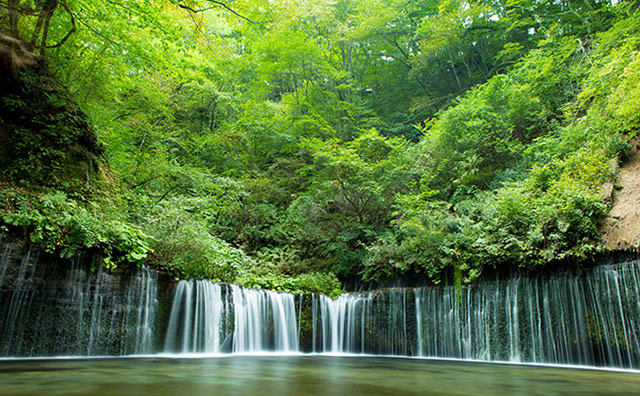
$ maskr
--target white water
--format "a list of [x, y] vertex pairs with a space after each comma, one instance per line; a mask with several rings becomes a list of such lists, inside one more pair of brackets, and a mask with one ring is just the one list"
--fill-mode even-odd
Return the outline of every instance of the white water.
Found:
[[289, 294], [243, 288], [235, 285], [222, 285], [204, 280], [179, 281], [175, 294], [168, 325], [164, 351], [174, 353], [205, 353], [214, 354], [224, 352], [242, 353], [271, 351], [284, 352], [294, 352], [299, 350], [299, 334], [294, 295]]
[[192, 353], [196, 352], [209, 353], [216, 353], [220, 352], [221, 334], [225, 326], [226, 315], [225, 306], [222, 301], [221, 286], [205, 280], [196, 280], [189, 282], [178, 282], [173, 303], [164, 347], [165, 351], [178, 351], [182, 353]]
[[218, 284], [205, 280], [180, 281], [165, 305], [159, 303], [156, 273], [144, 269], [129, 275], [113, 276], [103, 269], [91, 274], [81, 256], [59, 273], [50, 274], [51, 268], [38, 264], [38, 251], [31, 248], [20, 258], [15, 258], [10, 245], [0, 253], [0, 356], [62, 356], [177, 354], [181, 356], [266, 353], [295, 354], [302, 351], [326, 354], [365, 354], [464, 359], [485, 361], [518, 362], [627, 368], [640, 368], [640, 262], [604, 265], [580, 274], [533, 275], [481, 281], [470, 287], [397, 288], [364, 293], [344, 294], [335, 300], [317, 294], [306, 300], [292, 295]]
[[574, 275], [515, 277], [506, 280], [484, 281], [474, 286], [457, 289], [453, 287], [394, 289], [355, 295], [344, 295], [336, 300], [317, 295], [313, 301], [313, 351], [337, 353], [367, 353], [456, 358], [479, 360], [560, 364], [597, 365], [640, 368], [640, 263], [601, 266], [580, 276]]

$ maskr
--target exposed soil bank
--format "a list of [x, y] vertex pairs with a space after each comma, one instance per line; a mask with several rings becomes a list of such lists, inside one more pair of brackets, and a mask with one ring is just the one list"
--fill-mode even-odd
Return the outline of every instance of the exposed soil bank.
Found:
[[601, 227], [601, 234], [604, 242], [609, 249], [614, 250], [637, 250], [640, 245], [640, 151], [635, 146], [633, 155], [619, 169], [616, 185], [617, 188], [613, 191], [612, 200], [612, 206], [607, 216], [603, 221]]

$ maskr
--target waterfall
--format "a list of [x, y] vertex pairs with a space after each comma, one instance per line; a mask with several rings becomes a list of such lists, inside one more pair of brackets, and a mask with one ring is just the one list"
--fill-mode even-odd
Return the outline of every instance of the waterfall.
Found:
[[271, 351], [276, 352], [299, 352], [299, 332], [294, 295], [260, 290], [248, 289], [233, 285], [222, 285], [204, 280], [183, 280], [177, 284], [168, 325], [164, 351], [175, 353], [212, 353], [233, 352], [238, 353]]
[[504, 279], [484, 280], [468, 287], [398, 288], [366, 293], [343, 295], [335, 301], [323, 296], [313, 296], [313, 348], [315, 352], [331, 352], [366, 353], [504, 361], [625, 367], [640, 368], [640, 261], [629, 263], [603, 265], [579, 275], [570, 274], [515, 276]]
[[87, 267], [88, 260], [80, 255], [72, 259], [70, 265], [60, 266], [39, 262], [40, 252], [31, 245], [14, 269], [10, 265], [11, 248], [6, 248], [0, 261], [0, 356], [49, 356], [72, 355], [80, 356], [142, 354], [151, 353], [154, 348], [154, 339], [156, 320], [155, 316], [157, 285], [155, 272], [144, 268], [123, 276], [115, 276], [109, 273], [99, 264], [96, 275]]
[[369, 353], [393, 355], [411, 355], [410, 335], [415, 325], [409, 319], [409, 300], [405, 289], [389, 289], [382, 291], [359, 294], [343, 294], [335, 301], [325, 296], [312, 296], [312, 310], [314, 329], [313, 351], [317, 353]]
[[221, 285], [204, 280], [180, 281], [176, 288], [170, 316], [164, 350], [170, 352], [193, 353], [199, 352], [206, 353], [219, 353], [221, 349], [221, 343], [229, 326], [228, 321], [229, 302], [223, 299]]
[[368, 292], [346, 293], [335, 299], [320, 295], [300, 296], [216, 283], [206, 280], [183, 280], [177, 283], [168, 282], [159, 287], [156, 272], [145, 268], [112, 273], [81, 254], [66, 262], [46, 260], [36, 247], [7, 244], [0, 249], [0, 356], [60, 356], [133, 355], [159, 353], [229, 353], [296, 352], [371, 354], [601, 366], [640, 369], [640, 260], [603, 265], [577, 273], [563, 272], [486, 277], [470, 286], [454, 287], [391, 288]]
[[[130, 329], [134, 343], [130, 353], [135, 354], [148, 354], [152, 352], [154, 347], [155, 324], [156, 320], [155, 315], [157, 303], [157, 280], [156, 273], [147, 268], [143, 268], [134, 274], [133, 282], [127, 293], [124, 318], [125, 318], [125, 324], [124, 329]], [[122, 349], [121, 354], [127, 354], [128, 350]], [[131, 325], [126, 325], [128, 321]]]

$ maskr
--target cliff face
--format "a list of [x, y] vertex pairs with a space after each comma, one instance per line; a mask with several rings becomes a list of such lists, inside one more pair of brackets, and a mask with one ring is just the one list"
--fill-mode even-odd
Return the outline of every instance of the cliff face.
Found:
[[36, 61], [17, 63], [13, 59], [14, 54], [7, 51], [4, 41], [0, 39], [0, 85], [2, 92], [0, 99], [0, 179], [12, 182], [20, 182], [41, 186], [49, 186], [70, 185], [91, 182], [100, 174], [100, 169], [102, 149], [86, 116], [70, 98], [65, 89], [52, 77], [44, 63]]
[[617, 188], [613, 191], [611, 209], [601, 225], [601, 234], [604, 242], [609, 249], [614, 250], [637, 250], [640, 246], [640, 152], [636, 146], [631, 156], [619, 169], [616, 185]]
[[19, 240], [0, 240], [0, 356], [74, 356], [143, 354], [157, 351], [161, 347], [173, 290], [173, 285], [169, 279], [158, 279], [157, 272], [145, 268], [137, 269], [131, 268], [108, 272], [101, 264], [98, 257], [80, 251], [70, 260], [59, 259], [43, 252], [35, 245]]

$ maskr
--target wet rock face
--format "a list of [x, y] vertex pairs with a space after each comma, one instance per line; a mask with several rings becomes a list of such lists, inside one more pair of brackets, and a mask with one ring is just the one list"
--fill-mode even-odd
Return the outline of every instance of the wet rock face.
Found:
[[118, 355], [140, 353], [150, 353], [157, 350], [156, 340], [159, 329], [156, 320], [163, 302], [158, 299], [157, 275], [151, 270], [125, 271], [110, 274], [99, 265], [95, 258], [81, 254], [70, 260], [57, 260], [39, 251], [36, 246], [20, 241], [5, 242], [0, 245], [0, 356]]

